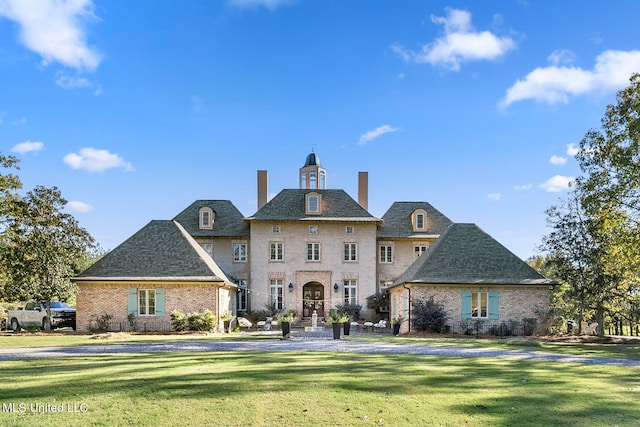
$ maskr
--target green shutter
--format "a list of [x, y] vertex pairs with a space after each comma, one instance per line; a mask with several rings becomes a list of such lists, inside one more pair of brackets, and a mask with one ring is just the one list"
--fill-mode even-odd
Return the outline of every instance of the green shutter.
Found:
[[129, 288], [128, 291], [128, 315], [137, 315], [138, 305], [138, 292], [136, 288]]
[[489, 319], [493, 320], [497, 320], [499, 317], [499, 295], [498, 291], [494, 290], [488, 292], [488, 301]]
[[391, 314], [390, 312], [391, 318], [393, 318], [397, 316], [396, 300], [396, 296], [395, 292], [392, 296], [391, 294], [391, 308], [390, 306]]
[[160, 289], [156, 289], [156, 316], [164, 316], [166, 312], [165, 295], [165, 290], [162, 288], [158, 288]]
[[471, 291], [462, 291], [461, 294], [461, 315], [462, 319], [467, 319], [471, 318], [472, 305], [471, 300]]

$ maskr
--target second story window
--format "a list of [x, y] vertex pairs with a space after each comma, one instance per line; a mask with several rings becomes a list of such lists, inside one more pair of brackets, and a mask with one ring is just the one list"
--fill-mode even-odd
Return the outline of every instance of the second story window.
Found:
[[344, 256], [343, 260], [346, 262], [356, 262], [357, 260], [357, 243], [344, 243]]
[[307, 261], [320, 261], [320, 243], [307, 243]]
[[345, 232], [347, 233], [345, 234], [354, 234], [355, 232], [354, 227], [352, 226], [346, 226]]
[[275, 234], [279, 234], [281, 230], [280, 227], [280, 225], [273, 225], [272, 228], [272, 233]]
[[318, 234], [318, 227], [316, 226], [309, 226], [309, 234]]
[[393, 247], [390, 245], [380, 245], [379, 250], [380, 248], [379, 255], [380, 255], [379, 259], [380, 263], [392, 263], [393, 261]]
[[233, 243], [233, 250], [234, 262], [246, 262], [247, 260], [247, 244], [245, 243]]
[[284, 244], [281, 242], [271, 242], [270, 245], [270, 261], [283, 261], [284, 257], [283, 252], [284, 248]]

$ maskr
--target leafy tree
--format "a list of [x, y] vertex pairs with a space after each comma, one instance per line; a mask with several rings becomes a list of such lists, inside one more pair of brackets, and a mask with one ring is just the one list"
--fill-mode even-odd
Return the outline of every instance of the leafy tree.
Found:
[[[75, 289], [69, 278], [86, 266], [87, 259], [98, 255], [94, 240], [87, 231], [80, 226], [72, 215], [62, 212], [67, 202], [56, 187], [50, 188], [38, 186], [21, 197], [16, 192], [22, 185], [17, 175], [10, 174], [0, 174], [0, 203], [2, 226], [0, 230], [0, 264], [3, 273], [1, 295], [5, 300], [16, 300], [35, 299], [49, 301], [55, 298], [68, 299]], [[0, 155], [0, 166], [7, 168], [17, 168], [17, 159]], [[47, 310], [50, 315], [50, 308], [48, 303]]]

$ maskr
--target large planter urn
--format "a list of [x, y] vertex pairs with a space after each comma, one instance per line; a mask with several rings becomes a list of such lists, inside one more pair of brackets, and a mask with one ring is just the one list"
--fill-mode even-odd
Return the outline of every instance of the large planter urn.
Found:
[[283, 339], [289, 339], [290, 337], [290, 322], [281, 322], [282, 333]]
[[396, 323], [392, 326], [393, 330], [393, 334], [394, 336], [398, 336], [400, 332], [401, 323]]
[[341, 332], [342, 326], [341, 324], [336, 322], [332, 324], [333, 332], [333, 339], [340, 339]]
[[343, 329], [345, 337], [350, 335], [350, 325], [351, 327], [350, 321], [348, 321], [343, 323]]

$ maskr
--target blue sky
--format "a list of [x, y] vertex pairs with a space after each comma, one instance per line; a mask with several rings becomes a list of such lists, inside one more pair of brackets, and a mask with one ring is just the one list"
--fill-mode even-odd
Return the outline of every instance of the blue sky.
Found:
[[599, 126], [607, 105], [615, 102], [615, 92], [628, 85], [631, 73], [640, 71], [640, 2], [636, 1], [407, 1], [235, 0], [203, 1], [0, 0], [0, 152], [18, 156], [25, 190], [38, 185], [57, 186], [69, 202], [67, 208], [105, 249], [112, 249], [152, 219], [170, 219], [196, 199], [230, 199], [247, 217], [256, 211], [256, 170], [267, 169], [271, 195], [285, 188], [297, 188], [297, 173], [313, 148], [327, 170], [328, 188], [342, 188], [357, 199], [357, 171], [369, 171], [369, 211], [380, 218], [394, 201], [428, 201], [455, 222], [474, 222], [523, 259], [532, 256], [546, 231], [544, 210], [565, 195], [568, 183], [579, 174], [573, 151], [588, 130]]

